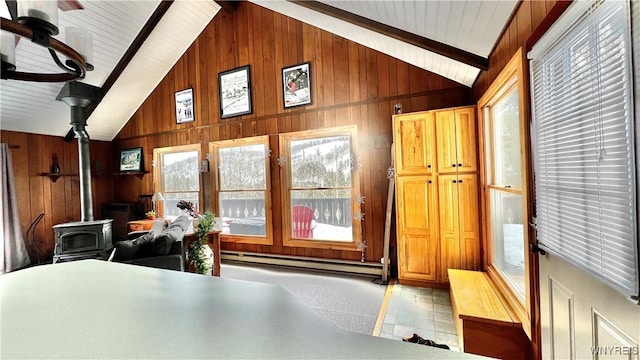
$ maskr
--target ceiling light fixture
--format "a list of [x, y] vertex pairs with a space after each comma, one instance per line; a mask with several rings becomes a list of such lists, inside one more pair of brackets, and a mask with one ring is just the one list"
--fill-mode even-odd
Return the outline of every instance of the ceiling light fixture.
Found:
[[[59, 34], [58, 25], [58, 1], [43, 1], [21, 0], [17, 2], [18, 22], [2, 18], [0, 26], [2, 30], [0, 40], [2, 71], [0, 78], [26, 81], [45, 82], [65, 82], [73, 80], [81, 80], [86, 76], [86, 72], [93, 70], [92, 62], [92, 35], [80, 28], [65, 28], [66, 44], [52, 37]], [[16, 35], [25, 38], [29, 39], [33, 42], [46, 48], [57, 66], [65, 72], [59, 73], [33, 73], [16, 71], [15, 47], [17, 43]], [[67, 60], [63, 63], [56, 52], [65, 56]]]

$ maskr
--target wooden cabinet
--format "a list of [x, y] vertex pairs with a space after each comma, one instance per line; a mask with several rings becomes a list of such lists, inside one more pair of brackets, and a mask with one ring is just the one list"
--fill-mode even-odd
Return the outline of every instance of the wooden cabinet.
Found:
[[394, 142], [396, 142], [395, 150], [395, 169], [398, 175], [415, 175], [430, 174], [435, 168], [435, 157], [433, 145], [435, 139], [434, 130], [434, 117], [433, 112], [427, 111], [400, 115], [394, 115]]
[[479, 270], [480, 251], [479, 234], [478, 182], [476, 174], [451, 174], [451, 175], [438, 175], [438, 200], [441, 205], [439, 215], [440, 264], [439, 279], [442, 283], [448, 281], [448, 269]]
[[475, 110], [474, 106], [449, 110], [434, 111], [438, 168], [438, 173], [477, 172], [477, 152]]
[[396, 184], [398, 244], [399, 274], [401, 278], [408, 278], [416, 280], [437, 281], [437, 259], [433, 256], [425, 256], [425, 254], [437, 254], [437, 213], [436, 184], [432, 176], [404, 176], [398, 178]]
[[478, 192], [475, 108], [471, 106], [458, 108], [393, 115], [395, 168], [397, 232], [399, 279], [401, 283], [438, 286], [448, 282], [447, 268], [478, 270], [480, 265], [479, 218]]

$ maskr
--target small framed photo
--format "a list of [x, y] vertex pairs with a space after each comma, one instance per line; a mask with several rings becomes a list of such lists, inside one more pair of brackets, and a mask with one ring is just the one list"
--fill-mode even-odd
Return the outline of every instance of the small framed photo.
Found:
[[218, 74], [221, 118], [228, 118], [252, 113], [252, 105], [250, 73], [250, 66], [246, 65], [238, 68], [222, 72]]
[[193, 88], [182, 90], [175, 93], [176, 117], [176, 123], [178, 124], [195, 121], [194, 110]]
[[300, 64], [288, 67], [282, 69], [283, 94], [284, 102], [284, 108], [288, 108], [303, 105], [311, 104], [312, 98], [311, 85], [310, 62]]
[[140, 172], [144, 171], [143, 156], [143, 147], [138, 147], [140, 148], [122, 149], [120, 152], [120, 167], [119, 165], [120, 172]]

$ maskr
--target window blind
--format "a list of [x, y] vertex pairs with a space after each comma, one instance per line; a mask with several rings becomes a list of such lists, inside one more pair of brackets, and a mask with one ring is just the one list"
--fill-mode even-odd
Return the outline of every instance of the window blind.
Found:
[[636, 223], [635, 174], [631, 64], [631, 54], [628, 1], [603, 1], [581, 2], [572, 6], [558, 23], [562, 28], [553, 28], [529, 53], [530, 62], [535, 188], [538, 244], [544, 249], [595, 275], [626, 295], [638, 295], [638, 245]]

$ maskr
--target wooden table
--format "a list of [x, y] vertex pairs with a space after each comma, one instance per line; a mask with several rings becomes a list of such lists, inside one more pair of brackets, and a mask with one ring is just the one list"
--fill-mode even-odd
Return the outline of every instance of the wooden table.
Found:
[[[207, 243], [211, 248], [213, 252], [214, 256], [214, 261], [212, 275], [220, 277], [220, 231], [212, 231], [208, 233], [207, 239]], [[197, 235], [194, 233], [187, 233], [184, 238], [185, 244], [185, 251], [189, 251], [189, 245], [193, 242], [197, 240]], [[189, 271], [192, 272], [191, 265], [189, 265]]]
[[157, 220], [142, 219], [144, 220], [139, 220], [131, 221], [127, 222], [127, 232], [138, 231], [150, 230], [155, 222]]

